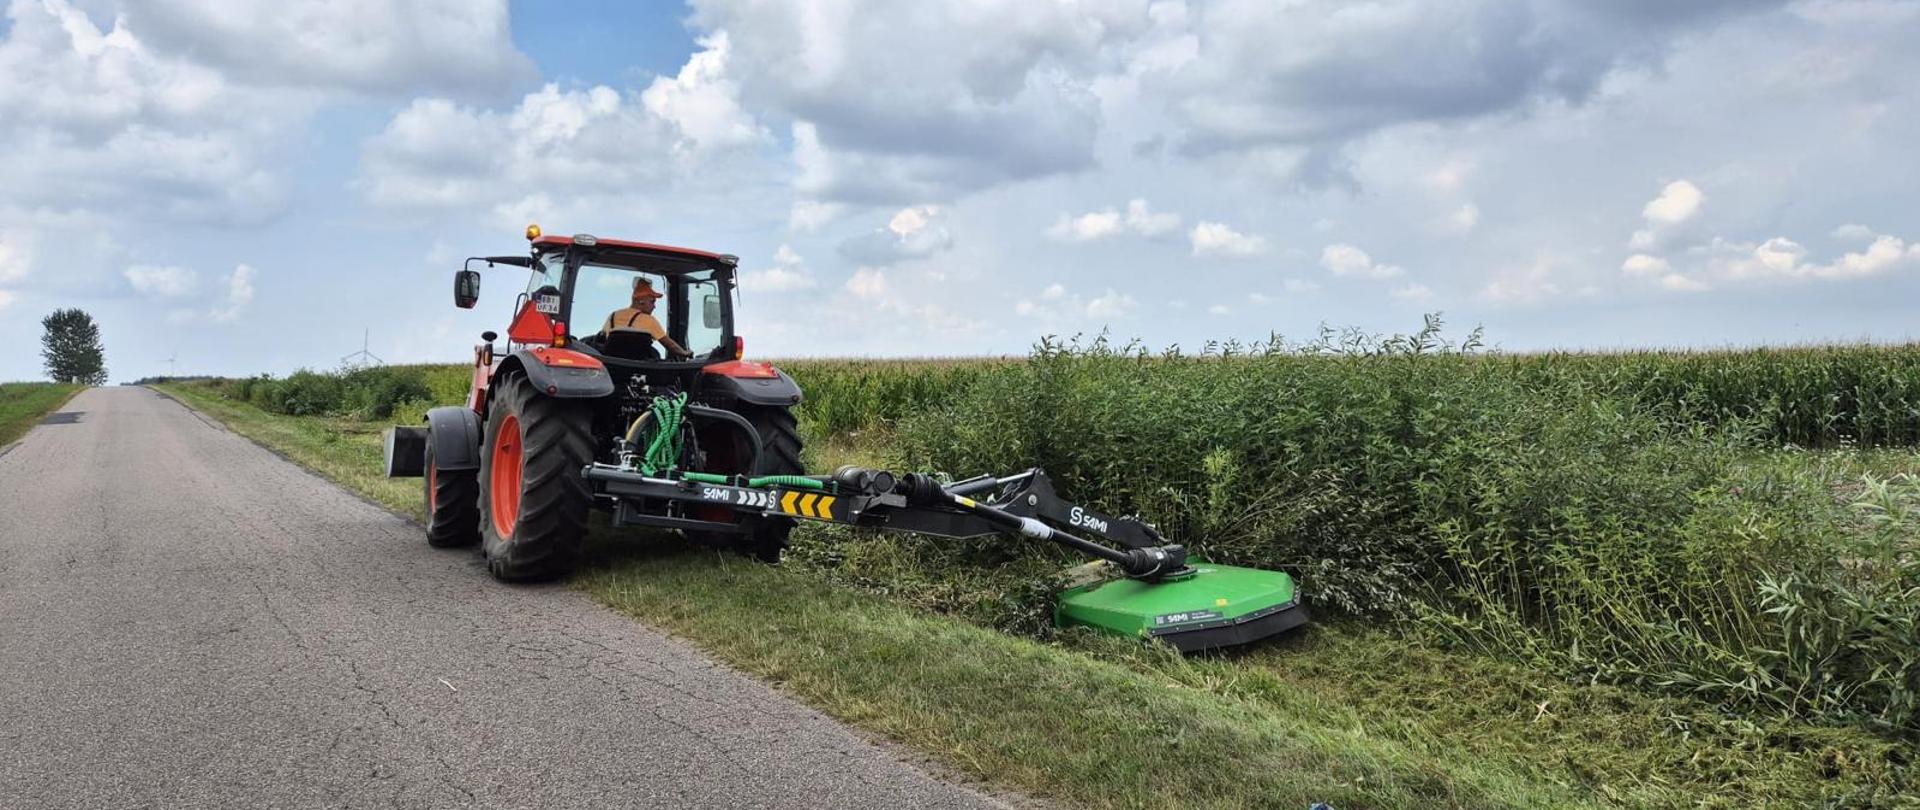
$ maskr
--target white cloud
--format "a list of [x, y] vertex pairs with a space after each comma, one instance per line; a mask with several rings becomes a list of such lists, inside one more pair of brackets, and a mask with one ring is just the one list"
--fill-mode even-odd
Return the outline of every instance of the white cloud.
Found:
[[[718, 158], [759, 142], [758, 130], [724, 106], [694, 65], [726, 44], [721, 40], [695, 56], [680, 80], [659, 79], [646, 93], [625, 93], [605, 85], [567, 91], [551, 82], [507, 110], [477, 109], [442, 98], [418, 98], [391, 118], [384, 130], [365, 144], [355, 185], [374, 205], [418, 211], [491, 211], [496, 225], [517, 226], [538, 217], [575, 221], [631, 208], [658, 198], [664, 189], [681, 188], [679, 203], [685, 204], [689, 191], [709, 191], [716, 180], [697, 176], [720, 162]], [[807, 224], [796, 208], [795, 224]]]
[[796, 200], [791, 204], [788, 223], [789, 229], [798, 232], [813, 232], [840, 218], [846, 211], [846, 205], [812, 200]]
[[1376, 262], [1360, 248], [1345, 243], [1337, 243], [1324, 247], [1320, 260], [1321, 266], [1335, 276], [1351, 276], [1374, 279], [1387, 279], [1404, 275], [1404, 270], [1398, 266]]
[[813, 274], [804, 265], [804, 261], [790, 246], [783, 244], [776, 250], [773, 266], [764, 269], [744, 271], [740, 274], [740, 285], [749, 296], [757, 292], [776, 293], [813, 289], [817, 283]]
[[1689, 181], [1682, 179], [1668, 183], [1659, 195], [1643, 207], [1642, 214], [1648, 222], [1657, 226], [1664, 225], [1670, 226], [1686, 222], [1697, 214], [1705, 198], [1701, 191]]
[[875, 268], [862, 267], [857, 269], [845, 283], [844, 288], [854, 296], [864, 299], [876, 299], [885, 297], [890, 289], [883, 271]]
[[[1189, 154], [1231, 154], [1290, 168], [1301, 182], [1320, 185], [1338, 182], [1345, 169], [1341, 153], [1346, 145], [1405, 123], [1470, 120], [1503, 113], [1522, 114], [1586, 101], [1621, 67], [1659, 66], [1669, 45], [1690, 30], [1728, 17], [1768, 9], [1773, 3], [1622, 4], [1524, 3], [1477, 0], [1443, 3], [1387, 2], [1358, 6], [1338, 0], [1301, 0], [1278, 14], [1272, 0], [1219, 0], [1195, 7], [1188, 30], [1203, 44], [1199, 57], [1150, 76], [1148, 82], [1180, 126], [1178, 148]], [[1459, 172], [1438, 171], [1434, 186], [1457, 188]], [[1435, 49], [1438, 41], [1479, 43], [1471, 48]]]
[[4, 310], [14, 303], [18, 298], [17, 293], [4, 289], [0, 289], [0, 310]]
[[721, 31], [697, 40], [703, 50], [693, 54], [675, 78], [658, 77], [641, 95], [641, 100], [647, 110], [658, 118], [672, 123], [680, 136], [673, 148], [682, 153], [697, 151], [704, 147], [742, 146], [767, 140], [770, 136], [739, 104], [737, 84], [725, 75], [730, 45], [726, 32]]
[[1129, 201], [1126, 214], [1126, 224], [1129, 229], [1138, 234], [1151, 238], [1169, 235], [1179, 231], [1183, 220], [1177, 213], [1153, 211], [1146, 200], [1137, 198]]
[[1244, 258], [1264, 253], [1268, 248], [1268, 241], [1262, 236], [1242, 234], [1224, 223], [1203, 221], [1194, 226], [1189, 234], [1192, 256], [1213, 256], [1235, 258]]
[[913, 259], [925, 258], [951, 249], [954, 238], [946, 223], [949, 216], [940, 206], [922, 205], [903, 208], [894, 213], [885, 226], [841, 241], [838, 250], [841, 255], [859, 264], [870, 266], [885, 266]]
[[265, 168], [276, 142], [304, 119], [313, 106], [312, 94], [244, 87], [224, 75], [185, 59], [155, 51], [119, 16], [105, 29], [65, 0], [17, 0], [8, 5], [0, 51], [0, 163], [0, 187], [8, 189], [6, 203], [22, 207], [92, 212], [109, 211], [170, 220], [248, 222], [269, 218], [280, 211], [284, 183]]
[[21, 237], [0, 233], [0, 284], [24, 279], [29, 273], [32, 259], [31, 254]]
[[1038, 4], [1009, 0], [976, 3], [906, 5], [875, 0], [847, 0], [828, 4], [755, 0], [696, 0], [691, 22], [703, 32], [726, 31], [733, 45], [726, 70], [746, 106], [792, 122], [797, 191], [805, 199], [875, 205], [951, 200], [960, 194], [1006, 182], [1091, 168], [1102, 111], [1092, 86], [1115, 51], [1150, 24], [1142, 6]]
[[1900, 238], [1888, 235], [1876, 235], [1865, 249], [1847, 252], [1832, 261], [1823, 263], [1806, 261], [1808, 250], [1790, 239], [1775, 237], [1755, 246], [1717, 240], [1699, 252], [1707, 254], [1710, 273], [1732, 280], [1848, 280], [1881, 275], [1898, 270], [1920, 266], [1920, 244], [1910, 245]]
[[1622, 265], [1623, 272], [1630, 276], [1643, 277], [1659, 276], [1667, 272], [1671, 264], [1664, 258], [1646, 254], [1636, 254], [1629, 257]]
[[1208, 307], [1207, 311], [1209, 315], [1222, 316], [1229, 315], [1232, 311], [1230, 307], [1222, 304], [1216, 304]]
[[1072, 242], [1083, 242], [1094, 241], [1118, 234], [1122, 231], [1122, 216], [1112, 208], [1103, 211], [1091, 212], [1073, 218], [1063, 214], [1057, 222], [1047, 229], [1047, 235], [1056, 240]]
[[1699, 214], [1706, 196], [1690, 181], [1679, 179], [1666, 184], [1659, 195], [1645, 204], [1641, 212], [1646, 226], [1633, 232], [1628, 243], [1629, 248], [1640, 253], [1656, 253], [1687, 237], [1689, 224]]
[[1283, 280], [1283, 289], [1288, 292], [1298, 293], [1311, 292], [1322, 288], [1319, 284], [1309, 279], [1290, 278]]
[[1023, 298], [1015, 302], [1013, 310], [1016, 315], [1033, 318], [1051, 323], [1086, 320], [1102, 321], [1124, 317], [1138, 307], [1138, 301], [1132, 296], [1109, 287], [1100, 295], [1090, 300], [1068, 291], [1062, 284], [1054, 283], [1047, 286], [1035, 298]]
[[227, 293], [224, 301], [209, 313], [212, 318], [219, 321], [232, 321], [239, 317], [251, 304], [255, 296], [254, 281], [256, 274], [255, 268], [245, 264], [239, 264], [227, 278]]
[[164, 297], [177, 297], [189, 294], [197, 285], [197, 274], [188, 269], [179, 267], [135, 266], [125, 270], [123, 275], [138, 293]]
[[1124, 214], [1114, 208], [1109, 208], [1076, 216], [1062, 215], [1047, 231], [1048, 236], [1059, 241], [1076, 242], [1093, 241], [1125, 233], [1130, 233], [1149, 238], [1157, 238], [1177, 232], [1181, 226], [1181, 217], [1175, 213], [1154, 211], [1146, 200], [1137, 198], [1129, 201]]
[[1129, 314], [1138, 304], [1132, 296], [1118, 292], [1111, 288], [1107, 288], [1102, 295], [1088, 302], [1085, 309], [1087, 316], [1094, 318], [1115, 318]]
[[1416, 283], [1411, 283], [1393, 288], [1388, 292], [1393, 299], [1423, 302], [1431, 300], [1434, 296], [1433, 291], [1427, 286]]
[[1682, 292], [1699, 292], [1709, 290], [1710, 286], [1703, 282], [1685, 275], [1677, 273], [1670, 273], [1660, 277], [1659, 283], [1662, 288], [1673, 291]]
[[1809, 260], [1811, 253], [1805, 246], [1787, 237], [1773, 237], [1757, 244], [1717, 238], [1688, 249], [1672, 259], [1642, 254], [1631, 256], [1622, 268], [1630, 276], [1654, 279], [1661, 289], [1696, 293], [1723, 284], [1745, 284], [1775, 282], [1844, 281], [1880, 276], [1908, 269], [1920, 270], [1920, 246], [1891, 235], [1875, 235], [1869, 231], [1865, 235], [1870, 241], [1862, 250], [1848, 251], [1828, 262]]
[[534, 77], [533, 64], [513, 46], [506, 0], [412, 0], [406, 3], [324, 0], [277, 0], [267, 3], [221, 0], [142, 0], [124, 5], [128, 23], [150, 33], [155, 44], [185, 54], [239, 80], [274, 88], [321, 88], [374, 93], [411, 93], [425, 90], [484, 96]]

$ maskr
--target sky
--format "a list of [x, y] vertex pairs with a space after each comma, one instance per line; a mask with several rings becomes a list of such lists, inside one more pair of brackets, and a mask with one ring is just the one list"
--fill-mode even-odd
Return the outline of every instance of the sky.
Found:
[[363, 345], [386, 362], [462, 362], [482, 330], [503, 328], [525, 271], [491, 269], [476, 310], [453, 308], [450, 278], [465, 256], [524, 252], [523, 227], [692, 246], [742, 257], [741, 327], [751, 357], [1023, 354], [1042, 335], [1099, 335], [1198, 350], [1211, 340], [1313, 337], [1323, 325], [1405, 333], [1441, 312], [1455, 338], [1478, 326], [1503, 351], [1769, 345], [1913, 339], [1920, 260], [1920, 0], [1619, 0], [1603, 3], [1550, 0], [977, 0], [936, 4], [849, 0], [503, 2], [499, 0], [6, 0], [0, 28], [0, 346], [0, 380], [39, 377], [40, 318], [59, 307], [83, 307], [101, 323], [111, 378], [332, 369]]

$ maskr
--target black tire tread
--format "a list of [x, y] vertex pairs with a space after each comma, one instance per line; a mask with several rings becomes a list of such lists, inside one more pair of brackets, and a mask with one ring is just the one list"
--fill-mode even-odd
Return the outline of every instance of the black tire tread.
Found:
[[[761, 445], [754, 475], [803, 475], [805, 471], [802, 459], [803, 444], [796, 419], [788, 407], [741, 407], [740, 414], [752, 424], [760, 436]], [[735, 551], [769, 563], [777, 563], [788, 545], [790, 533], [796, 522], [792, 518], [776, 517], [763, 517], [748, 519], [748, 532], [733, 538]]]
[[[435, 470], [433, 475], [426, 478], [424, 487], [432, 487], [435, 491], [426, 500], [429, 512], [426, 535], [428, 545], [438, 548], [456, 548], [470, 546], [480, 541], [479, 524], [479, 487], [477, 470]], [[430, 470], [435, 463], [432, 441], [430, 436], [426, 448], [427, 464]]]
[[[490, 517], [489, 487], [482, 487], [481, 522], [488, 567], [495, 577], [507, 581], [530, 581], [564, 576], [578, 566], [592, 497], [582, 471], [594, 459], [590, 412], [584, 403], [542, 396], [520, 375], [511, 375], [501, 381], [489, 417], [486, 435], [489, 440], [497, 433], [499, 421], [508, 413], [519, 416], [523, 446], [523, 466], [521, 508], [512, 539], [499, 537]], [[491, 444], [483, 450], [480, 479], [491, 481]]]

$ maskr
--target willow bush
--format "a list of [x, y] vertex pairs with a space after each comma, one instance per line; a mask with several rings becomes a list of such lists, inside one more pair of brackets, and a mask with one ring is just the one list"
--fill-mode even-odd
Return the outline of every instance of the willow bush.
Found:
[[[1002, 365], [898, 424], [892, 460], [902, 467], [963, 475], [1043, 466], [1069, 496], [1112, 511], [1139, 513], [1212, 559], [1295, 571], [1316, 604], [1352, 615], [1415, 624], [1452, 641], [1596, 677], [1694, 693], [1726, 704], [1917, 731], [1920, 572], [1913, 560], [1913, 518], [1904, 510], [1913, 482], [1871, 485], [1881, 496], [1875, 523], [1836, 497], [1836, 473], [1815, 455], [1777, 451], [1780, 409], [1704, 409], [1588, 368], [1554, 371], [1546, 359], [1487, 356], [1437, 343], [1431, 327], [1410, 338], [1371, 341], [1331, 335], [1305, 345], [1225, 346], [1195, 357], [1107, 343], [1041, 344], [1026, 364]], [[992, 553], [969, 544], [923, 543], [926, 571], [992, 564]], [[1024, 561], [1006, 570], [1031, 577]]]

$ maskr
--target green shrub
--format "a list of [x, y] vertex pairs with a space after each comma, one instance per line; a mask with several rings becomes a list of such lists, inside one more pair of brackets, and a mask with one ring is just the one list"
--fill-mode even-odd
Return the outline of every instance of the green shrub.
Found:
[[[1857, 556], [1858, 522], [1833, 498], [1834, 479], [1805, 458], [1768, 452], [1777, 426], [1752, 413], [1726, 411], [1711, 419], [1586, 374], [1541, 374], [1508, 358], [1453, 352], [1417, 334], [1408, 340], [1353, 343], [1336, 335], [1304, 346], [1257, 345], [1199, 357], [1147, 353], [1134, 346], [1042, 344], [1026, 365], [1005, 366], [973, 380], [963, 393], [902, 421], [893, 450], [898, 467], [965, 475], [1043, 466], [1066, 494], [1112, 512], [1137, 512], [1211, 559], [1293, 571], [1317, 605], [1350, 614], [1417, 623], [1444, 638], [1594, 677], [1693, 691], [1726, 703], [1828, 718], [1857, 718], [1916, 731], [1913, 622], [1920, 591], [1898, 589], [1889, 575], [1865, 598], [1835, 561]], [[991, 551], [941, 540], [883, 559], [924, 573], [993, 566]], [[1849, 639], [1852, 666], [1824, 647], [1818, 665], [1792, 653], [1809, 639]], [[1005, 568], [1002, 590], [1025, 589], [1034, 570], [1022, 562]], [[1889, 628], [1881, 645], [1859, 649], [1861, 625]], [[1071, 557], [1052, 550], [1030, 550], [1061, 563]], [[1787, 609], [1789, 597], [1820, 608]]]

